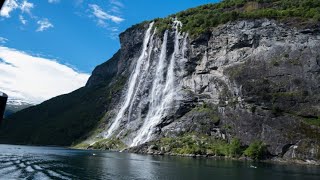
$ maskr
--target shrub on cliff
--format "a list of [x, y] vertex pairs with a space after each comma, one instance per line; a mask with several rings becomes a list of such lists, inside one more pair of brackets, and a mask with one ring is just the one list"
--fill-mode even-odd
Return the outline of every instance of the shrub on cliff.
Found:
[[169, 18], [159, 18], [155, 20], [156, 24], [160, 33], [163, 33], [166, 29], [170, 28], [171, 18], [177, 17], [183, 24], [182, 31], [189, 32], [191, 36], [197, 36], [210, 30], [210, 28], [215, 27], [220, 24], [223, 24], [231, 21], [243, 19], [254, 19], [265, 18], [281, 20], [286, 19], [299, 18], [304, 21], [309, 20], [317, 23], [320, 19], [320, 0], [226, 0], [215, 4], [209, 4], [186, 10], [170, 16]]
[[248, 148], [244, 151], [244, 155], [245, 155], [255, 160], [259, 160], [263, 158], [266, 154], [267, 152], [266, 145], [261, 141], [255, 141], [251, 143]]
[[241, 145], [240, 140], [236, 138], [235, 138], [233, 139], [232, 139], [229, 145], [229, 156], [234, 157], [240, 157], [243, 153], [243, 149]]

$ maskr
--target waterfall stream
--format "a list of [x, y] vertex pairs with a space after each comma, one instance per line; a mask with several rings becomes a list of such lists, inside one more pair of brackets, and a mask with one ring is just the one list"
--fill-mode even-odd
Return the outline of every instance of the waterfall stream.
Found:
[[179, 53], [179, 46], [180, 34], [178, 29], [181, 24], [179, 21], [174, 21], [175, 34], [174, 43], [174, 51], [171, 57], [168, 67], [165, 82], [163, 80], [163, 63], [166, 59], [167, 45], [167, 40], [168, 32], [166, 31], [164, 35], [158, 66], [152, 87], [151, 93], [149, 98], [150, 100], [149, 110], [142, 126], [139, 130], [136, 137], [133, 140], [132, 144], [129, 146], [135, 146], [141, 144], [150, 140], [152, 136], [155, 126], [159, 124], [161, 120], [166, 114], [166, 110], [170, 109], [174, 100], [175, 88], [175, 74], [174, 69], [175, 65], [176, 57]]
[[[180, 68], [181, 63], [185, 58], [186, 46], [186, 42], [187, 35], [179, 33], [179, 29], [182, 25], [181, 21], [173, 20], [174, 37], [173, 42], [174, 46], [173, 53], [169, 56], [167, 46], [169, 42], [169, 30], [165, 31], [160, 49], [160, 53], [156, 53], [154, 58], [151, 53], [157, 48], [156, 42], [154, 39], [156, 28], [151, 34], [152, 28], [154, 23], [151, 23], [145, 34], [141, 54], [136, 63], [136, 66], [130, 77], [128, 86], [124, 100], [120, 109], [116, 117], [106, 133], [106, 138], [110, 138], [120, 126], [121, 122], [128, 122], [132, 119], [140, 124], [134, 136], [130, 145], [132, 147], [146, 142], [152, 140], [153, 136], [157, 129], [157, 127], [168, 114], [173, 107], [178, 96], [179, 88], [179, 84], [176, 71]], [[147, 110], [142, 118], [140, 113], [137, 117], [131, 115], [140, 111], [141, 114], [141, 110], [137, 103], [141, 102], [145, 104]], [[144, 89], [148, 89], [146, 94], [141, 94]]]
[[147, 52], [149, 41], [151, 36], [151, 32], [154, 22], [150, 23], [150, 24], [148, 29], [147, 29], [143, 43], [143, 46], [140, 57], [138, 58], [137, 63], [135, 69], [131, 75], [129, 79], [129, 83], [127, 93], [125, 98], [125, 102], [123, 104], [111, 126], [109, 128], [106, 135], [104, 136], [107, 138], [111, 137], [111, 136], [116, 129], [119, 128], [120, 122], [129, 106], [133, 98], [134, 93], [137, 81], [140, 74], [143, 63], [146, 59], [148, 55]]

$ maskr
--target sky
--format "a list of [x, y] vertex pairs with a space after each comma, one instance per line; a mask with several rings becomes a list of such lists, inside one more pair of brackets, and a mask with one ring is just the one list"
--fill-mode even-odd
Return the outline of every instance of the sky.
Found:
[[129, 27], [145, 20], [150, 20], [160, 17], [165, 17], [171, 14], [193, 7], [204, 4], [217, 2], [217, 0], [98, 0], [6, 0], [5, 4], [0, 13], [0, 91], [3, 91], [12, 96], [21, 98], [38, 103], [57, 95], [70, 92], [84, 85], [95, 67], [109, 59], [120, 47], [118, 35]]

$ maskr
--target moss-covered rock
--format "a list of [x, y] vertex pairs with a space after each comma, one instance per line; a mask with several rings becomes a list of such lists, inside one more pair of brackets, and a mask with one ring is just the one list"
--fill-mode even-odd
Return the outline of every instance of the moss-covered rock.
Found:
[[96, 142], [91, 146], [90, 147], [90, 148], [104, 150], [121, 150], [125, 148], [126, 148], [126, 146], [121, 140], [113, 138], [109, 139], [103, 139]]
[[185, 134], [179, 137], [169, 138], [163, 138], [158, 141], [157, 145], [163, 148], [164, 153], [172, 153], [184, 155], [186, 154], [201, 155], [219, 156], [238, 157], [242, 155], [243, 151], [243, 147], [238, 139], [233, 139], [229, 144], [226, 140], [220, 139], [206, 135], [196, 134]]

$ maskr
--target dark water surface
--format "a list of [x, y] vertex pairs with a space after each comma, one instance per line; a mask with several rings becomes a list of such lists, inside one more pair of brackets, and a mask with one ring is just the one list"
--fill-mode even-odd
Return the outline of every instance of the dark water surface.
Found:
[[[309, 179], [320, 180], [320, 167], [311, 166], [289, 165], [282, 165], [263, 163], [244, 162], [198, 158], [192, 158], [160, 156], [150, 156], [133, 154], [101, 151], [81, 150], [73, 150], [64, 148], [50, 147], [36, 147], [24, 146], [0, 145], [0, 179], [10, 180], [11, 179], [88, 179], [92, 180], [97, 179], [130, 179], [174, 179], [189, 180], [208, 179], [219, 180], [244, 179], [249, 180], [253, 179], [262, 180], [279, 180]], [[252, 165], [258, 167], [253, 169]]]

